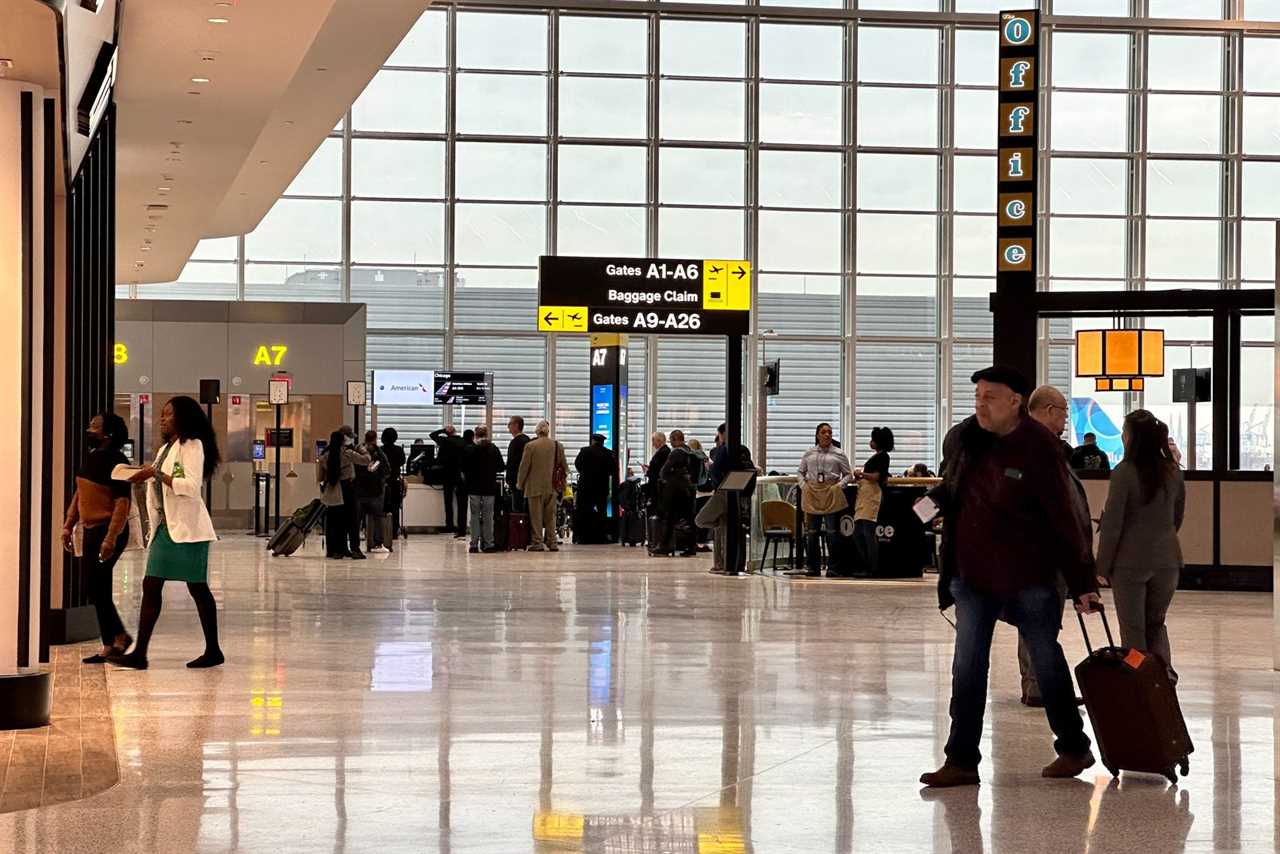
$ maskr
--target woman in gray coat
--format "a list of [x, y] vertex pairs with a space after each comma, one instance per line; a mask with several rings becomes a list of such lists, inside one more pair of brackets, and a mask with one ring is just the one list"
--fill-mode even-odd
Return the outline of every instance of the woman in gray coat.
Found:
[[1183, 519], [1185, 499], [1183, 477], [1169, 450], [1167, 426], [1148, 411], [1139, 409], [1126, 416], [1123, 429], [1124, 459], [1111, 473], [1109, 493], [1101, 523], [1101, 537], [1096, 564], [1099, 579], [1112, 587], [1123, 645], [1159, 655], [1168, 666], [1171, 680], [1176, 681], [1165, 620], [1183, 565], [1178, 535]]

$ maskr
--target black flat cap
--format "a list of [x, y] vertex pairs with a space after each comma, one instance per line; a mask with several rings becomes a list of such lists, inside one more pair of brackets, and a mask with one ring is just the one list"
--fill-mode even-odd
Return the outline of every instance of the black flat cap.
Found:
[[1030, 382], [1016, 369], [1005, 365], [995, 365], [975, 372], [971, 377], [971, 382], [975, 384], [984, 380], [991, 383], [996, 383], [1005, 385], [1024, 398], [1028, 397], [1032, 390]]

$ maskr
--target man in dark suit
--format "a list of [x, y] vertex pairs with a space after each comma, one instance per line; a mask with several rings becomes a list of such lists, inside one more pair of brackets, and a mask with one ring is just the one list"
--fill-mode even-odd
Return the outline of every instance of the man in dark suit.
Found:
[[506, 458], [505, 480], [512, 493], [512, 512], [524, 512], [524, 495], [517, 487], [518, 475], [525, 448], [531, 439], [524, 433], [524, 419], [519, 415], [510, 417], [508, 424], [508, 431], [513, 437], [509, 443]]

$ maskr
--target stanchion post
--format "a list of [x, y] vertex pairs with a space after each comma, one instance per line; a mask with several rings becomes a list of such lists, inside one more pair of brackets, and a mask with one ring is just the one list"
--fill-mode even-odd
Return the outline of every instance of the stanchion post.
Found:
[[[739, 455], [739, 448], [741, 444], [742, 398], [743, 387], [742, 378], [742, 364], [743, 344], [741, 335], [729, 335], [727, 343], [726, 374], [726, 445], [731, 471]], [[740, 502], [735, 493], [728, 493], [726, 503], [726, 516], [728, 535], [725, 540], [725, 574], [738, 575], [739, 550], [742, 545], [741, 536]]]

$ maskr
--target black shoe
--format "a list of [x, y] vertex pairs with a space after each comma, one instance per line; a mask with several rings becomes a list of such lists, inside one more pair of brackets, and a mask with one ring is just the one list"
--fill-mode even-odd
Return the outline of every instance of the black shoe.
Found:
[[88, 657], [82, 658], [82, 663], [92, 665], [103, 664], [108, 661], [108, 656], [101, 653], [99, 653]]
[[456, 533], [453, 535], [455, 539], [465, 538], [467, 535], [465, 531]]
[[479, 547], [475, 545], [471, 545], [468, 550], [468, 553], [472, 554], [476, 554], [480, 552]]
[[186, 664], [186, 668], [197, 669], [202, 669], [216, 667], [222, 665], [225, 660], [223, 653], [219, 650], [216, 650], [211, 653], [207, 652]]
[[144, 670], [148, 669], [148, 661], [145, 655], [136, 652], [118, 656], [109, 656], [108, 661], [112, 664], [121, 667], [139, 670]]
[[349, 558], [356, 560], [364, 560], [368, 558], [362, 551], [357, 550], [347, 555]]

